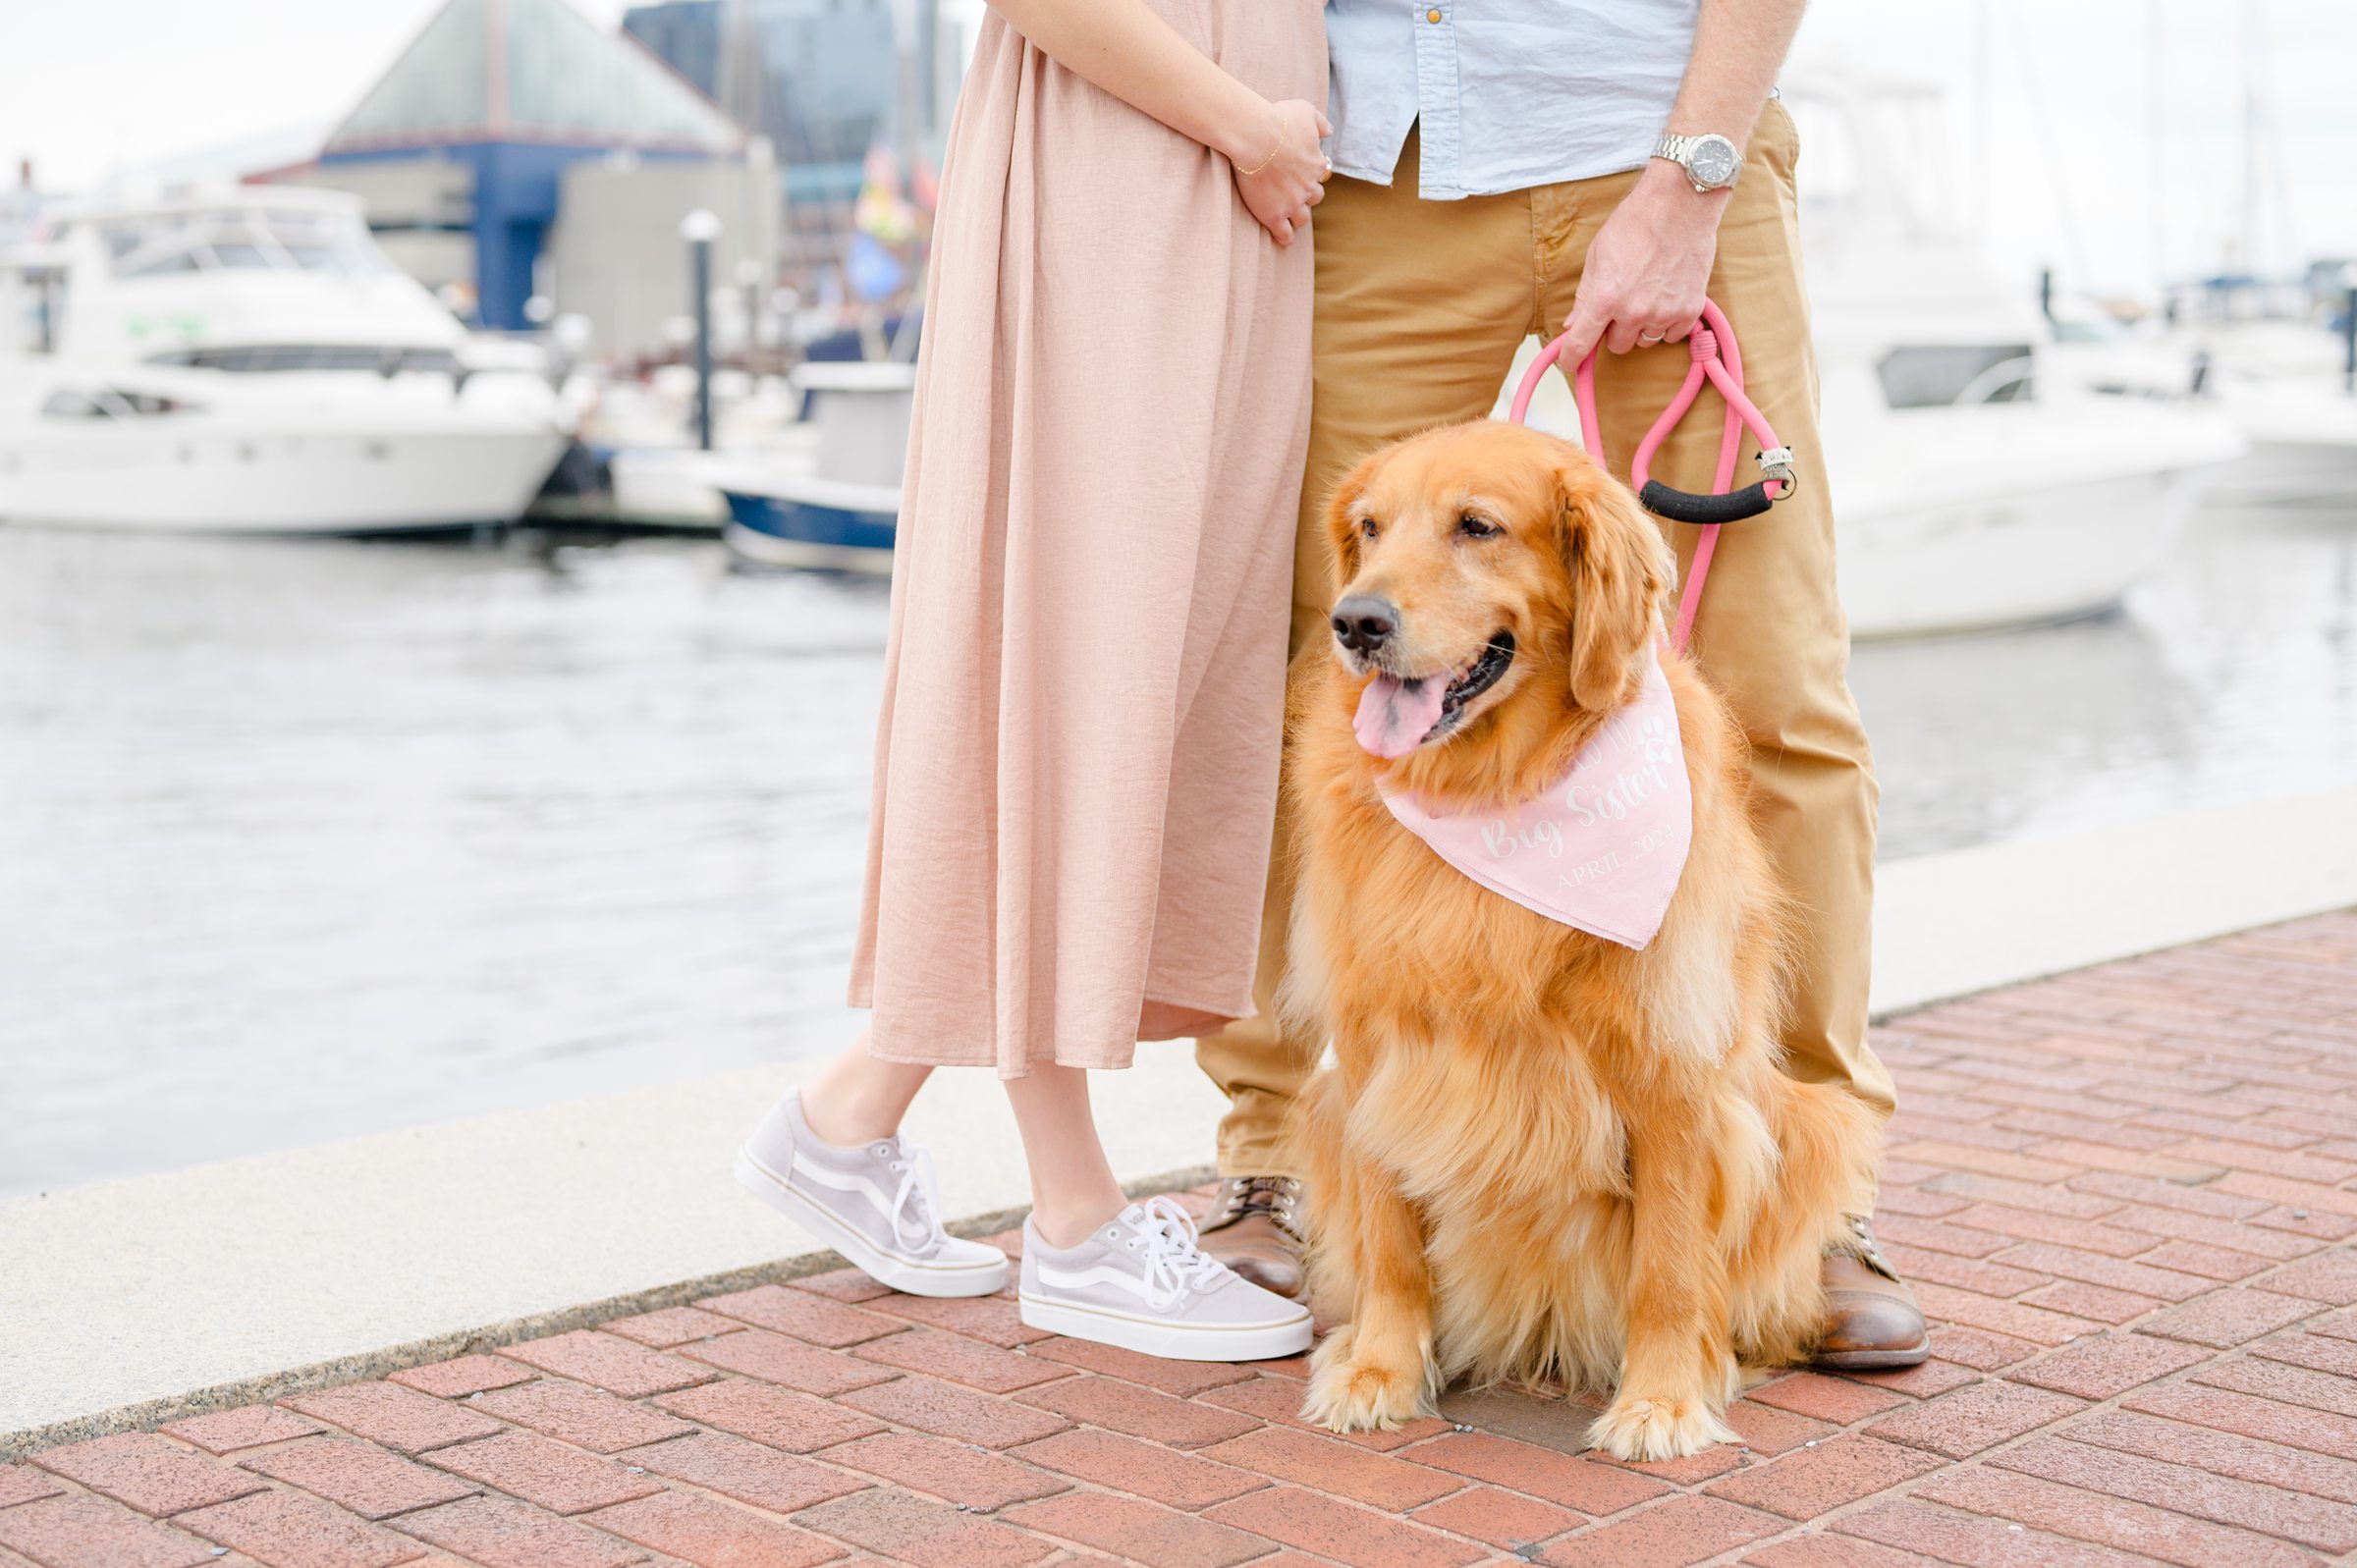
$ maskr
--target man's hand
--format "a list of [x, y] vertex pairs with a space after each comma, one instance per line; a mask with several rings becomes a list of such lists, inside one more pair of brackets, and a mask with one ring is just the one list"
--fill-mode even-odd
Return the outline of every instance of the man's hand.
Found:
[[1567, 330], [1569, 337], [1561, 362], [1574, 368], [1600, 341], [1613, 353], [1623, 353], [1640, 344], [1685, 339], [1700, 313], [1716, 249], [1718, 224], [1732, 191], [1724, 189], [1698, 193], [1677, 166], [1654, 159], [1597, 234], [1588, 250]]

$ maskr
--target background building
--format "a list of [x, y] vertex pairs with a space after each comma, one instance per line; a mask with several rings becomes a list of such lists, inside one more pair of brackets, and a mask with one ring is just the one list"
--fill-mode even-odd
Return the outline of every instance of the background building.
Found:
[[740, 258], [774, 258], [780, 232], [776, 166], [763, 139], [749, 136], [690, 82], [629, 35], [602, 31], [563, 0], [450, 0], [329, 136], [314, 164], [275, 172], [273, 179], [348, 189], [363, 197], [379, 240], [401, 264], [488, 328], [516, 330], [548, 313], [581, 314], [594, 324], [593, 351], [612, 358], [666, 352], [669, 322], [688, 309], [688, 281], [679, 219], [700, 206], [720, 216], [719, 276], [730, 277]]
[[[935, 158], [942, 144], [960, 62], [955, 49], [944, 50], [939, 0], [668, 0], [627, 11], [622, 27], [721, 106], [743, 128], [769, 135], [787, 169], [790, 195], [797, 201], [852, 198], [860, 183], [860, 163], [870, 146], [881, 141], [904, 157]], [[895, 10], [904, 11], [908, 59], [904, 63], [896, 48]]]
[[790, 204], [789, 267], [823, 266], [841, 260], [863, 177], [863, 160], [873, 146], [890, 149], [904, 172], [937, 167], [964, 62], [974, 7], [959, 0], [666, 0], [626, 12], [623, 27], [717, 103], [743, 129], [765, 135], [779, 151]]

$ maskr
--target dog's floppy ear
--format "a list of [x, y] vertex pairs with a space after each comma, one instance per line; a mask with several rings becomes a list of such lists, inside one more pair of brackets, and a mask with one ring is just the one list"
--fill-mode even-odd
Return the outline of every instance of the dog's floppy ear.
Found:
[[1569, 680], [1574, 701], [1585, 710], [1611, 709], [1625, 700], [1637, 675], [1637, 662], [1648, 640], [1659, 634], [1662, 603], [1674, 578], [1674, 561], [1660, 531], [1628, 490], [1584, 455], [1568, 456], [1561, 467], [1562, 548], [1572, 587]]
[[1337, 590], [1356, 577], [1360, 563], [1359, 508], [1376, 459], [1370, 457], [1354, 466], [1334, 488], [1325, 513], [1325, 531], [1336, 568], [1334, 585]]

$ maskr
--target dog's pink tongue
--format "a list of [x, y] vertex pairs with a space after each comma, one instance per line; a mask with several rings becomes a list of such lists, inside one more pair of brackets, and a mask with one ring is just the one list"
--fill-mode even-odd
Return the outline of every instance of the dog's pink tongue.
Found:
[[1353, 730], [1363, 749], [1377, 756], [1395, 760], [1412, 752], [1440, 720], [1447, 682], [1436, 676], [1408, 682], [1390, 676], [1378, 676], [1365, 687], [1354, 719]]

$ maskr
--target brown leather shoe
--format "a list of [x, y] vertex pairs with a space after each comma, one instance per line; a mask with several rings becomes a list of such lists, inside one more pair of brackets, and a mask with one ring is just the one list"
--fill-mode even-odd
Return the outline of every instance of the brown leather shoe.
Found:
[[1271, 1175], [1224, 1178], [1212, 1207], [1198, 1224], [1202, 1248], [1250, 1282], [1288, 1298], [1299, 1298], [1306, 1284], [1301, 1259], [1302, 1240], [1296, 1214], [1302, 1186], [1297, 1178]]
[[1837, 1370], [1883, 1370], [1917, 1366], [1930, 1355], [1925, 1319], [1910, 1290], [1880, 1251], [1868, 1218], [1848, 1216], [1853, 1240], [1829, 1248], [1824, 1263], [1824, 1278], [1830, 1302], [1827, 1329], [1812, 1359], [1816, 1366]]

